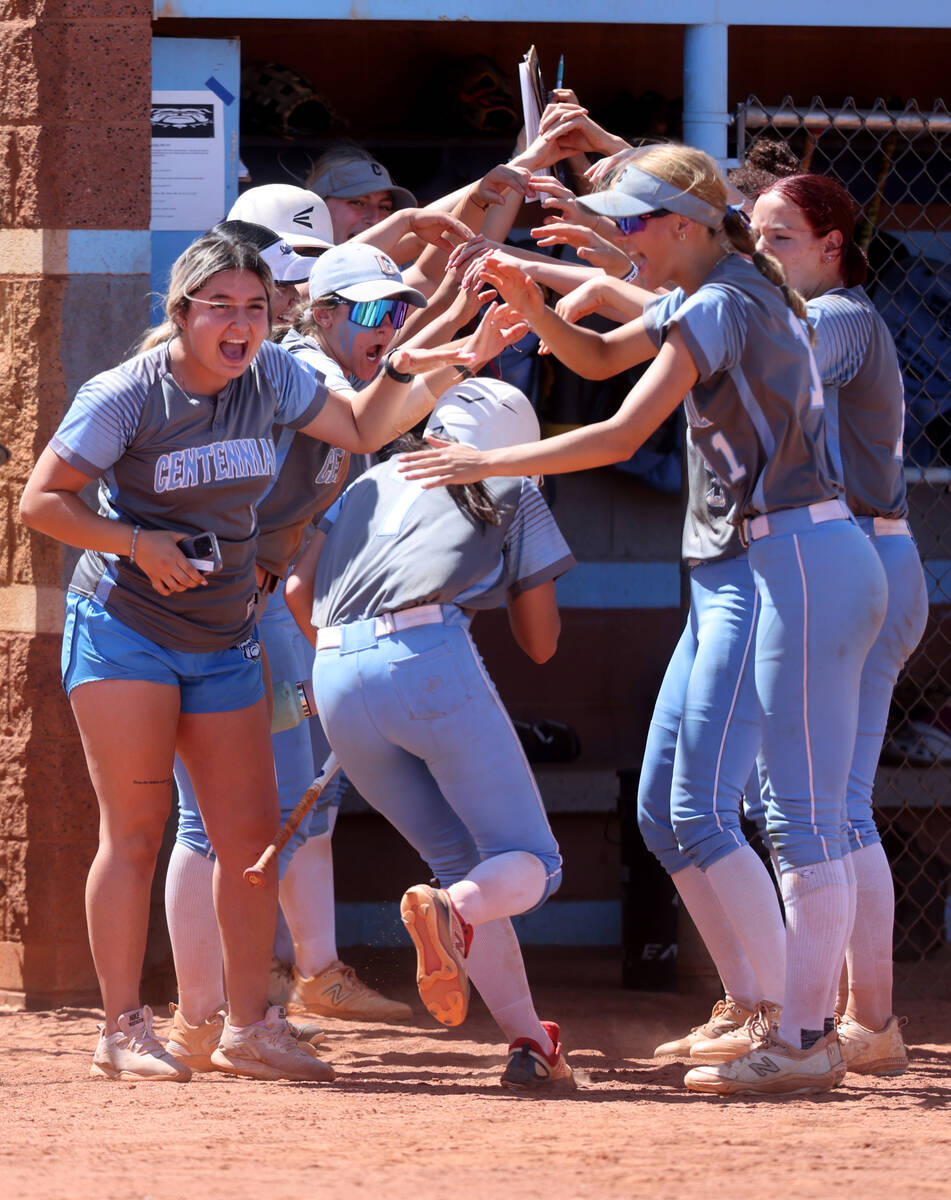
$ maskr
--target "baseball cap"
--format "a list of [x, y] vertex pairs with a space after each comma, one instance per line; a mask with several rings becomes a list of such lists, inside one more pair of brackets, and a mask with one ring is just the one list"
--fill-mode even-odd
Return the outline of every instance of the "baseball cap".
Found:
[[246, 190], [234, 204], [228, 214], [228, 220], [240, 220], [260, 224], [274, 231], [292, 246], [313, 246], [325, 249], [334, 244], [332, 220], [329, 210], [320, 196], [313, 192], [295, 185], [283, 184], [268, 184]]
[[427, 420], [424, 434], [438, 437], [449, 434], [457, 441], [480, 450], [489, 450], [536, 441], [540, 438], [539, 421], [531, 403], [521, 391], [504, 381], [488, 377], [476, 377], [454, 385], [443, 394]]
[[610, 217], [635, 216], [662, 209], [678, 213], [713, 229], [718, 229], [723, 223], [724, 211], [694, 195], [641, 169], [633, 162], [625, 166], [608, 190], [579, 196], [578, 203], [593, 212]]
[[384, 252], [367, 244], [348, 242], [329, 250], [312, 263], [309, 280], [309, 295], [313, 301], [333, 294], [354, 302], [369, 301], [386, 298], [401, 298], [418, 307], [426, 307], [427, 301], [422, 293], [403, 283], [401, 274], [395, 262]]
[[309, 180], [312, 190], [322, 197], [347, 199], [382, 190], [391, 192], [395, 209], [417, 206], [417, 199], [409, 190], [395, 185], [387, 169], [373, 158], [355, 157], [349, 160], [336, 159]]
[[220, 232], [255, 246], [261, 258], [269, 268], [276, 283], [298, 284], [307, 280], [313, 260], [296, 254], [290, 246], [272, 230], [262, 225], [241, 220], [226, 220], [215, 226], [213, 232]]

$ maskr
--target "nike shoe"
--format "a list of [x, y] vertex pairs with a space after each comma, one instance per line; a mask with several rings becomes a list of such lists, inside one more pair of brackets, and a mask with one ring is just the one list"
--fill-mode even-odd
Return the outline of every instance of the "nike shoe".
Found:
[[295, 1038], [286, 1021], [284, 1009], [278, 1006], [270, 1006], [263, 1021], [241, 1029], [235, 1029], [225, 1021], [218, 1047], [211, 1053], [210, 1060], [214, 1070], [266, 1080], [284, 1080], [324, 1082], [335, 1079], [335, 1070], [315, 1056], [312, 1045], [302, 1043]]
[[684, 1082], [687, 1089], [694, 1092], [725, 1095], [765, 1094], [770, 1095], [803, 1095], [825, 1092], [839, 1085], [847, 1072], [835, 1032], [828, 1033], [807, 1050], [796, 1048], [781, 1040], [773, 1029], [758, 1024], [758, 1036], [752, 1048], [745, 1054], [726, 1062], [697, 1065], [687, 1072]]
[[513, 1091], [528, 1092], [554, 1090], [561, 1091], [574, 1090], [577, 1086], [571, 1068], [565, 1059], [560, 1041], [560, 1028], [555, 1022], [542, 1021], [542, 1026], [548, 1034], [554, 1046], [552, 1053], [547, 1056], [533, 1039], [517, 1038], [509, 1047], [509, 1059], [500, 1081], [503, 1087]]
[[355, 1021], [375, 1021], [393, 1023], [404, 1023], [412, 1020], [413, 1012], [409, 1005], [386, 997], [360, 980], [353, 968], [338, 960], [314, 976], [303, 976], [295, 967], [287, 1007], [292, 1014], [306, 1013]]
[[725, 1032], [719, 1036], [694, 1042], [689, 1051], [690, 1062], [720, 1063], [728, 1061], [748, 1052], [752, 1047], [760, 1034], [761, 1027], [777, 1029], [782, 1010], [781, 1005], [761, 1002], [748, 1016], [745, 1022], [734, 1030]]
[[104, 1026], [100, 1026], [100, 1036], [89, 1075], [113, 1080], [186, 1082], [190, 1079], [192, 1073], [188, 1066], [169, 1054], [153, 1034], [153, 1012], [147, 1005], [120, 1015], [118, 1019], [119, 1031], [107, 1036]]
[[653, 1057], [685, 1057], [691, 1055], [691, 1049], [696, 1043], [719, 1038], [740, 1028], [752, 1014], [752, 1010], [745, 1008], [727, 995], [724, 1000], [717, 1001], [707, 1022], [691, 1029], [688, 1033], [679, 1038], [664, 1043], [656, 1047], [653, 1052]]
[[422, 884], [410, 888], [402, 898], [400, 908], [402, 919], [417, 950], [417, 984], [420, 996], [427, 1009], [436, 1020], [447, 1026], [459, 1026], [468, 1014], [469, 984], [465, 963], [472, 937], [472, 927], [461, 918], [446, 891]]
[[842, 1017], [837, 1025], [837, 1032], [843, 1058], [848, 1071], [858, 1074], [882, 1076], [898, 1076], [908, 1068], [908, 1058], [901, 1031], [907, 1019], [892, 1015], [881, 1030], [871, 1031], [850, 1017]]

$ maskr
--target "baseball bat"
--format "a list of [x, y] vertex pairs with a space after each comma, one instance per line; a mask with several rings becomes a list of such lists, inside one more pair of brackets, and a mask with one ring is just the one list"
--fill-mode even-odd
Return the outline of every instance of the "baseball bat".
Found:
[[340, 765], [334, 753], [330, 752], [320, 772], [308, 788], [287, 819], [281, 826], [274, 839], [263, 852], [255, 864], [243, 872], [244, 881], [251, 887], [262, 887], [265, 883], [268, 869], [295, 832], [303, 819], [317, 801], [328, 783], [336, 773]]

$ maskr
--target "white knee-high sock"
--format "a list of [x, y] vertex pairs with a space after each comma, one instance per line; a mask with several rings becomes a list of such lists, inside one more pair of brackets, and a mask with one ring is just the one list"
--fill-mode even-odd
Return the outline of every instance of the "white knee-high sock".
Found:
[[166, 877], [165, 896], [166, 914], [178, 985], [179, 1006], [186, 1021], [193, 1026], [199, 1024], [224, 1005], [223, 961], [219, 930], [215, 914], [213, 895], [214, 861], [177, 842], [173, 848]]
[[779, 1032], [781, 1038], [796, 1047], [806, 1048], [822, 1034], [827, 1011], [841, 965], [841, 954], [847, 932], [852, 903], [847, 870], [841, 860], [833, 860], [785, 871], [781, 874], [787, 925], [787, 968], [786, 991]]
[[532, 1000], [519, 944], [510, 919], [496, 919], [480, 925], [475, 931], [466, 964], [468, 974], [509, 1043], [523, 1037], [532, 1039], [549, 1055], [553, 1049], [552, 1041], [541, 1025]]
[[475, 867], [464, 879], [449, 886], [447, 890], [462, 918], [474, 926], [527, 911], [540, 902], [544, 895], [547, 882], [546, 867], [536, 855], [522, 851], [509, 851], [486, 859]]
[[335, 931], [334, 882], [331, 837], [330, 832], [308, 839], [294, 854], [280, 884], [280, 904], [294, 941], [296, 965], [302, 976], [310, 977], [325, 969], [338, 958]]
[[705, 874], [725, 914], [730, 920], [756, 979], [759, 1000], [781, 1003], [785, 988], [786, 934], [778, 899], [768, 871], [750, 846], [741, 847], [720, 859], [707, 869]]
[[837, 1009], [836, 1005], [843, 973], [846, 969], [847, 948], [852, 935], [856, 916], [856, 904], [857, 900], [856, 879], [852, 853], [844, 855], [841, 861], [846, 873], [849, 906], [847, 916], [847, 922], [843, 932], [841, 951], [838, 957], [838, 965], [831, 983], [830, 992], [825, 1005], [825, 1027], [827, 1031], [833, 1029], [833, 1016]]
[[892, 1005], [893, 957], [894, 888], [890, 867], [881, 843], [876, 843], [853, 852], [850, 857], [856, 880], [856, 896], [855, 919], [847, 950], [849, 989], [848, 1014], [867, 1028], [878, 1031], [891, 1017]]
[[746, 1008], [751, 1008], [762, 999], [757, 979], [731, 921], [724, 910], [711, 883], [699, 868], [691, 864], [670, 877], [713, 960], [726, 993]]

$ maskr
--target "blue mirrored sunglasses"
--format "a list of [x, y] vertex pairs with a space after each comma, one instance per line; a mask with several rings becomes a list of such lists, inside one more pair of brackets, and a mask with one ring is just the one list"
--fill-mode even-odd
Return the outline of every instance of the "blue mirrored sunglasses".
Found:
[[662, 208], [643, 214], [632, 216], [614, 218], [621, 234], [625, 236], [643, 231], [648, 220], [668, 215], [670, 211]]
[[407, 301], [388, 298], [362, 302], [352, 302], [339, 297], [339, 303], [348, 304], [350, 308], [349, 321], [365, 328], [376, 328], [380, 326], [389, 314], [394, 331], [400, 329], [405, 322], [410, 306]]

